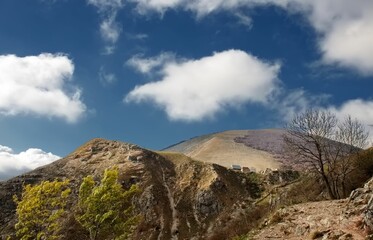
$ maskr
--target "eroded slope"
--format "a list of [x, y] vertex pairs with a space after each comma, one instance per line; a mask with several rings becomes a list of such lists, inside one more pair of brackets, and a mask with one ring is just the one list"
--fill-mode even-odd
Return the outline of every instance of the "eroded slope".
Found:
[[79, 148], [68, 156], [51, 164], [7, 181], [0, 184], [0, 232], [3, 236], [14, 232], [13, 226], [16, 220], [15, 211], [15, 206], [12, 200], [12, 196], [21, 192], [22, 184], [37, 183], [43, 180], [63, 179], [68, 177], [73, 192], [70, 211], [64, 222], [64, 239], [87, 239], [87, 236], [74, 219], [73, 213], [77, 198], [78, 189], [83, 177], [91, 174], [98, 180], [105, 169], [116, 166], [120, 172], [120, 181], [124, 188], [128, 188], [133, 184], [138, 183], [142, 191], [135, 201], [138, 212], [144, 217], [133, 238], [138, 239], [207, 239], [219, 236], [225, 238], [249, 231], [249, 225], [241, 225], [242, 217], [252, 212], [254, 199], [260, 196], [261, 190], [259, 185], [251, 181], [246, 175], [228, 170], [218, 165], [201, 163], [181, 154], [152, 152], [135, 145], [101, 139], [94, 139]]

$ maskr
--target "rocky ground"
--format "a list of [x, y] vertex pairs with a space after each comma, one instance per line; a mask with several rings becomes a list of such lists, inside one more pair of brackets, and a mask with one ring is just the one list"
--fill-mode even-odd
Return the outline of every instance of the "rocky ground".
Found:
[[296, 205], [279, 210], [267, 220], [265, 227], [255, 235], [254, 239], [287, 239], [291, 240], [306, 239], [364, 239], [365, 235], [364, 231], [360, 228], [361, 222], [361, 217], [356, 215], [350, 216], [345, 215], [347, 200], [342, 200], [338, 201], [325, 201], [301, 204]]
[[256, 231], [251, 232], [251, 239], [285, 239], [289, 240], [308, 239], [336, 239], [344, 240], [353, 239], [357, 240], [364, 239], [373, 239], [369, 234], [373, 229], [373, 218], [372, 214], [373, 206], [373, 179], [367, 182], [363, 188], [359, 188], [352, 192], [350, 197], [346, 199], [329, 201], [323, 201], [299, 204], [279, 209], [267, 219], [265, 220], [261, 229]]

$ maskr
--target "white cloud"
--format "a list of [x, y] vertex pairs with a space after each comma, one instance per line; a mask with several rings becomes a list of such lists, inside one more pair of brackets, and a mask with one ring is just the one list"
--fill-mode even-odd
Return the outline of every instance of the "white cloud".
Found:
[[181, 9], [195, 13], [199, 18], [209, 14], [221, 11], [229, 11], [249, 24], [250, 17], [240, 14], [243, 9], [254, 8], [260, 6], [274, 5], [286, 9], [291, 13], [298, 12], [302, 13], [308, 19], [310, 23], [319, 35], [319, 46], [320, 50], [323, 55], [322, 59], [325, 64], [335, 64], [355, 69], [365, 75], [373, 75], [373, 1], [369, 0], [357, 0], [353, 1], [349, 0], [196, 0], [192, 1], [180, 0], [130, 0], [137, 3], [137, 8], [140, 13], [144, 14], [150, 11], [157, 11], [162, 13], [169, 9]]
[[345, 102], [339, 107], [330, 107], [329, 110], [330, 110], [336, 114], [339, 118], [343, 118], [348, 115], [350, 115], [367, 125], [372, 125], [373, 123], [373, 101], [369, 100], [357, 99], [352, 99], [354, 100], [349, 100]]
[[165, 111], [171, 120], [196, 121], [213, 117], [218, 113], [230, 107], [236, 107], [242, 104], [249, 103], [257, 103], [266, 104], [271, 94], [276, 90], [277, 84], [277, 77], [280, 67], [278, 63], [267, 63], [245, 52], [238, 50], [228, 50], [195, 60], [184, 60], [180, 62], [174, 61], [165, 62], [161, 68], [162, 80], [138, 86], [125, 97], [125, 102], [139, 102], [148, 101], [153, 102]]
[[373, 75], [373, 7], [372, 9], [371, 16], [362, 19], [346, 22], [342, 22], [335, 24], [334, 28], [330, 31], [320, 43], [320, 46], [324, 54], [324, 61], [327, 63], [336, 63], [336, 64], [348, 67], [352, 67], [356, 69], [361, 73], [365, 75]]
[[285, 89], [281, 89], [271, 98], [270, 102], [269, 107], [279, 113], [279, 118], [283, 121], [287, 122], [293, 118], [297, 113], [303, 112], [311, 107], [317, 108], [325, 104], [328, 100], [330, 96], [326, 94], [313, 95], [303, 89], [297, 89], [289, 90]]
[[142, 14], [146, 14], [148, 11], [152, 11], [154, 10], [158, 12], [162, 13], [168, 9], [179, 7], [180, 7], [180, 5], [186, 1], [183, 0], [129, 0], [129, 2], [133, 2], [137, 3], [137, 8], [138, 12]]
[[148, 58], [144, 58], [143, 55], [139, 54], [134, 56], [127, 61], [126, 64], [134, 68], [141, 73], [145, 73], [148, 74], [152, 72], [153, 70], [163, 66], [167, 63], [176, 61], [176, 57], [175, 54], [168, 52], [164, 52], [157, 56]]
[[12, 149], [6, 146], [0, 145], [0, 180], [4, 180], [6, 179], [36, 168], [50, 163], [56, 160], [60, 159], [60, 157], [49, 152], [48, 153], [40, 149], [35, 148], [31, 148], [26, 150], [19, 153], [14, 153]]
[[100, 31], [103, 39], [108, 42], [113, 44], [116, 43], [119, 38], [121, 31], [121, 29], [119, 25], [115, 20], [115, 15], [113, 15], [108, 18], [102, 21], [100, 25]]
[[327, 108], [327, 109], [336, 114], [337, 117], [341, 120], [345, 119], [348, 115], [349, 115], [355, 119], [356, 119], [362, 123], [366, 126], [366, 130], [370, 133], [369, 139], [371, 147], [372, 145], [373, 147], [373, 100], [353, 99], [345, 102], [338, 107], [334, 106], [331, 106]]
[[140, 14], [145, 14], [151, 11], [156, 11], [162, 13], [170, 9], [181, 9], [195, 13], [198, 17], [202, 17], [211, 13], [222, 11], [233, 11], [237, 10], [242, 7], [255, 7], [261, 5], [275, 4], [281, 6], [286, 6], [290, 0], [195, 0], [191, 1], [183, 0], [128, 0], [137, 4], [137, 9]]
[[339, 120], [343, 121], [347, 116], [351, 116], [354, 119], [356, 119], [362, 123], [366, 128], [370, 135], [369, 141], [373, 144], [373, 100], [354, 99], [348, 100], [344, 102], [338, 106], [334, 105], [328, 105], [327, 101], [330, 96], [328, 95], [312, 95], [308, 93], [303, 90], [299, 90], [289, 91], [286, 92], [287, 96], [285, 97], [280, 96], [276, 96], [272, 99], [272, 103], [271, 107], [278, 110], [283, 121], [288, 122], [297, 114], [311, 108], [311, 107], [316, 109], [325, 110], [332, 112]]
[[32, 114], [49, 117], [55, 117], [62, 118], [69, 122], [75, 122], [85, 113], [86, 107], [80, 99], [80, 90], [67, 91], [66, 86], [70, 88], [73, 86], [67, 84], [71, 79], [74, 69], [74, 64], [67, 56], [59, 54], [45, 54], [34, 56], [19, 57], [15, 55], [0, 55], [0, 114], [5, 115]]
[[109, 10], [115, 9], [122, 8], [124, 4], [123, 2], [125, 1], [121, 0], [87, 0], [88, 4], [90, 4], [98, 8], [99, 11], [102, 12], [111, 11]]
[[95, 6], [98, 10], [99, 14], [101, 15], [102, 21], [100, 24], [100, 32], [102, 39], [108, 44], [104, 48], [104, 54], [109, 55], [113, 53], [115, 49], [115, 45], [119, 38], [122, 31], [121, 25], [116, 21], [117, 12], [124, 7], [124, 0], [87, 0], [88, 4]]

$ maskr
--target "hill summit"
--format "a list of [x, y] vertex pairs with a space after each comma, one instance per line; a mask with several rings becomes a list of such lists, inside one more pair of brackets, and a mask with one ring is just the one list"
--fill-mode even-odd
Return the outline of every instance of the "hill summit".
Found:
[[233, 165], [239, 165], [242, 167], [248, 167], [256, 170], [257, 171], [263, 171], [267, 169], [277, 169], [284, 165], [295, 165], [291, 158], [286, 152], [283, 137], [286, 131], [281, 129], [265, 129], [263, 130], [235, 130], [222, 132], [200, 136], [184, 141], [166, 148], [165, 151], [170, 151], [179, 152], [200, 161], [218, 164], [229, 168]]
[[215, 236], [224, 234], [228, 237], [246, 230], [251, 225], [242, 221], [242, 216], [250, 215], [254, 208], [252, 207], [254, 200], [260, 196], [261, 190], [260, 186], [251, 180], [249, 176], [229, 170], [219, 165], [199, 162], [178, 153], [153, 152], [132, 144], [100, 139], [93, 139], [80, 147], [68, 156], [53, 163], [9, 180], [0, 184], [0, 232], [2, 236], [15, 233], [13, 227], [16, 221], [15, 209], [16, 207], [12, 199], [13, 195], [20, 195], [23, 184], [36, 184], [43, 180], [68, 179], [73, 193], [68, 216], [64, 221], [64, 239], [87, 239], [87, 236], [77, 223], [73, 216], [74, 208], [76, 204], [78, 190], [83, 177], [93, 175], [95, 179], [99, 178], [107, 168], [117, 167], [120, 174], [119, 178], [123, 188], [127, 189], [133, 184], [138, 184], [142, 193], [135, 199], [137, 212], [142, 215], [143, 219], [135, 233], [133, 239], [211, 239]]

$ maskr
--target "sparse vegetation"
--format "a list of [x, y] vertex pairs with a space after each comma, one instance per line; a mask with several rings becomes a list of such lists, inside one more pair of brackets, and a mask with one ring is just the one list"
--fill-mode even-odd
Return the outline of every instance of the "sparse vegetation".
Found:
[[18, 221], [15, 226], [17, 237], [22, 240], [37, 240], [42, 239], [51, 240], [60, 238], [60, 219], [65, 214], [67, 199], [70, 193], [70, 189], [68, 188], [69, 180], [61, 181], [54, 180], [53, 182], [45, 181], [33, 186], [27, 184], [24, 188], [21, 198], [13, 197], [17, 205], [17, 209], [16, 209]]
[[348, 185], [347, 186], [350, 191], [357, 188], [362, 186], [367, 180], [373, 176], [373, 148], [371, 148], [364, 151], [358, 153], [350, 157], [351, 160], [353, 165], [353, 169], [354, 169], [351, 173], [348, 179]]
[[[215, 164], [208, 164], [195, 160], [180, 153], [163, 152], [155, 153], [132, 145], [96, 139], [61, 161], [17, 178], [11, 182], [0, 185], [1, 224], [0, 231], [4, 239], [9, 236], [13, 239], [93, 239], [149, 239], [153, 237], [164, 237], [169, 239], [177, 235], [179, 239], [189, 239], [194, 237], [208, 239], [253, 239], [270, 225], [282, 236], [291, 236], [298, 234], [288, 220], [295, 214], [302, 215], [302, 219], [307, 219], [306, 213], [319, 208], [308, 208], [309, 201], [322, 200], [327, 194], [323, 180], [315, 171], [298, 172], [298, 168], [281, 168], [264, 172], [236, 172]], [[57, 227], [53, 231], [37, 236], [16, 236], [14, 229], [15, 217], [11, 212], [15, 209], [11, 198], [7, 199], [7, 195], [2, 194], [9, 190], [18, 195], [16, 202], [20, 208], [20, 202], [26, 199], [20, 190], [23, 182], [33, 183], [48, 179], [52, 179], [56, 176], [64, 176], [71, 181], [60, 190], [67, 191], [71, 186], [73, 194], [67, 194], [63, 200], [59, 201], [61, 208], [66, 210], [47, 224], [44, 220], [42, 227]], [[348, 162], [353, 170], [349, 172], [345, 187], [347, 192], [362, 185], [373, 172], [373, 149], [347, 156]], [[323, 228], [308, 229], [303, 235], [305, 224], [297, 229], [302, 232], [302, 239], [308, 239], [312, 232]], [[341, 210], [343, 201], [329, 201], [334, 210], [326, 214]], [[306, 203], [300, 207], [295, 206], [285, 207], [294, 203]], [[140, 212], [146, 216], [140, 220], [135, 213]], [[137, 182], [144, 191], [138, 195]], [[171, 232], [171, 222], [176, 222], [175, 227]], [[59, 212], [57, 204], [52, 213]], [[324, 165], [327, 173], [332, 169]], [[325, 206], [320, 202], [318, 206]], [[138, 208], [134, 210], [135, 203]]]
[[328, 111], [316, 110], [311, 109], [294, 117], [294, 118], [287, 126], [287, 134], [284, 135], [284, 141], [289, 149], [299, 161], [308, 167], [315, 173], [316, 173], [323, 182], [331, 199], [336, 199], [345, 197], [349, 194], [346, 186], [349, 174], [354, 170], [354, 165], [350, 156], [360, 151], [367, 143], [368, 133], [361, 122], [352, 119], [349, 115], [343, 122], [338, 121], [335, 115]]
[[284, 199], [283, 205], [291, 205], [295, 204], [308, 202], [312, 201], [323, 200], [325, 196], [323, 196], [323, 184], [317, 175], [313, 173], [306, 174], [302, 174], [298, 182], [291, 185], [286, 191], [286, 199]]

